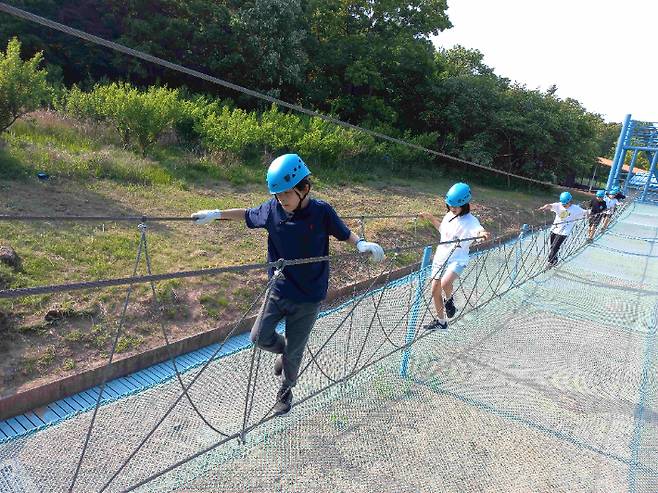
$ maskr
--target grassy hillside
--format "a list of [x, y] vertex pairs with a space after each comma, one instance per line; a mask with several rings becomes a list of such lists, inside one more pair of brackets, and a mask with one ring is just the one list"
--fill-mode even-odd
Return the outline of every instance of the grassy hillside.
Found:
[[[0, 214], [47, 215], [146, 215], [187, 216], [198, 209], [254, 206], [269, 198], [264, 183], [265, 170], [271, 156], [260, 156], [247, 162], [230, 155], [199, 155], [177, 146], [175, 136], [166, 136], [146, 158], [123, 149], [111, 130], [67, 120], [54, 113], [39, 112], [22, 119], [12, 127], [0, 149]], [[0, 300], [0, 380], [4, 394], [100, 364], [107, 355], [126, 293], [125, 287], [34, 297], [14, 301]], [[16, 272], [0, 263], [0, 289], [128, 276], [133, 270], [139, 235], [136, 223], [0, 222], [0, 245], [12, 246], [22, 259], [22, 271]], [[463, 168], [401, 171], [393, 177], [373, 163], [362, 170], [309, 164], [314, 173], [314, 195], [332, 203], [340, 215], [444, 213], [441, 197], [452, 183], [467, 176]], [[266, 257], [266, 235], [261, 231], [250, 231], [242, 224], [223, 222], [201, 227], [184, 221], [150, 225], [148, 239], [154, 273], [261, 262]], [[165, 325], [175, 339], [235, 320], [263, 287], [264, 271], [159, 283], [158, 297], [163, 307]], [[549, 218], [532, 210], [555, 197], [556, 192], [499, 190], [473, 181], [474, 212], [494, 235], [518, 230], [519, 223], [542, 223]], [[127, 328], [117, 348], [124, 355], [163, 343], [159, 317], [151, 305], [148, 286], [137, 286], [127, 316]], [[435, 243], [437, 235], [429, 223], [395, 219], [379, 219], [366, 222], [366, 236], [387, 248], [416, 242]], [[373, 275], [377, 269], [362, 262], [333, 265], [331, 287], [336, 288]], [[419, 259], [419, 250], [396, 256], [393, 264], [399, 267]], [[351, 246], [332, 241], [333, 252], [352, 251]], [[40, 183], [34, 175], [43, 170], [52, 178]], [[358, 233], [359, 221], [348, 221]]]

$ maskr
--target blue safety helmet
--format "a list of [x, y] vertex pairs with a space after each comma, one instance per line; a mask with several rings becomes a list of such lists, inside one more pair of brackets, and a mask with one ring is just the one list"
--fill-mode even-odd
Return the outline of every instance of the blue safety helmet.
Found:
[[604, 198], [605, 196], [605, 190], [598, 190], [596, 193], [596, 197], [599, 198]]
[[453, 185], [448, 191], [445, 197], [445, 201], [448, 206], [455, 207], [460, 207], [470, 202], [472, 196], [470, 188], [466, 183], [461, 183], [461, 182]]
[[612, 195], [615, 195], [620, 192], [619, 187], [615, 186], [613, 187], [612, 187], [608, 193]]
[[559, 199], [561, 204], [564, 205], [572, 201], [572, 195], [567, 191], [561, 193]]
[[301, 158], [296, 154], [286, 154], [276, 158], [270, 165], [267, 172], [267, 183], [270, 194], [282, 193], [291, 189], [305, 178], [311, 174], [311, 172]]

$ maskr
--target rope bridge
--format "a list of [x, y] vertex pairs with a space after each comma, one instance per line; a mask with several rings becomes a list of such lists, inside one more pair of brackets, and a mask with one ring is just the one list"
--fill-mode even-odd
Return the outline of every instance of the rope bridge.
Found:
[[[455, 285], [454, 297], [459, 310], [448, 331], [424, 333], [421, 327], [433, 318], [429, 278], [429, 249], [419, 270], [401, 279], [390, 280], [394, 256], [376, 273], [369, 287], [346, 302], [325, 307], [311, 335], [302, 365], [292, 415], [275, 419], [271, 414], [277, 382], [271, 371], [275, 356], [248, 345], [228, 356], [219, 356], [221, 347], [232, 339], [232, 332], [204, 364], [126, 398], [104, 403], [100, 392], [94, 412], [81, 413], [41, 431], [0, 444], [0, 488], [4, 491], [526, 491], [655, 491], [658, 480], [658, 458], [655, 453], [658, 372], [655, 346], [658, 280], [658, 267], [649, 259], [657, 254], [658, 216], [650, 206], [632, 204], [618, 213], [610, 231], [586, 249], [587, 221], [578, 221], [560, 252], [561, 264], [546, 272], [549, 238], [547, 228], [523, 230], [516, 239], [476, 253]], [[149, 282], [156, 302], [145, 227], [141, 229], [141, 240], [132, 278]], [[135, 277], [142, 256], [147, 264], [147, 276]], [[257, 307], [269, 287], [269, 283], [251, 305]], [[125, 298], [123, 316], [130, 300], [131, 284]], [[5, 291], [6, 297], [30, 294]], [[167, 329], [160, 324], [167, 345]], [[320, 260], [340, 261], [336, 256]]]
[[[658, 491], [656, 445], [657, 375], [655, 345], [658, 279], [654, 258], [658, 232], [655, 210], [630, 206], [606, 236], [585, 249], [586, 222], [579, 223], [561, 250], [562, 264], [545, 272], [549, 236], [545, 228], [534, 229], [475, 256], [455, 287], [455, 300], [460, 309], [448, 332], [424, 333], [419, 329], [432, 318], [427, 248], [419, 271], [402, 279], [390, 280], [394, 255], [365, 290], [343, 304], [326, 306], [310, 337], [291, 417], [272, 419], [271, 406], [277, 383], [269, 371], [275, 357], [247, 344], [227, 356], [220, 350], [231, 341], [239, 323], [203, 364], [181, 372], [171, 357], [176, 376], [124, 398], [107, 400], [102, 385], [92, 412], [82, 412], [38, 432], [0, 442], [0, 491], [366, 491]], [[552, 184], [482, 166], [339, 120], [40, 17], [0, 2], [0, 11], [161, 66], [360, 132], [458, 163], [532, 183]], [[142, 226], [133, 275], [127, 278], [0, 291], [0, 299], [127, 285], [128, 289], [107, 365], [112, 362], [136, 282], [150, 282], [154, 305], [158, 304], [154, 283], [163, 280], [261, 271], [268, 267], [283, 269], [292, 261], [162, 274], [152, 274], [146, 228]], [[364, 258], [346, 255], [301, 261], [364, 262]], [[423, 250], [424, 244], [395, 248], [392, 253]], [[241, 319], [263, 299], [267, 285]], [[135, 275], [143, 257], [148, 274]], [[168, 348], [168, 332], [162, 319], [159, 326]], [[147, 222], [153, 218], [109, 218]], [[33, 220], [69, 220], [34, 216]]]

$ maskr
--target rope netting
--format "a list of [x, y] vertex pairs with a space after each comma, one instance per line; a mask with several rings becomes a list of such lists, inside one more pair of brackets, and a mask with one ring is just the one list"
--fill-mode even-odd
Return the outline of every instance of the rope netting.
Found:
[[[247, 344], [128, 397], [112, 400], [35, 433], [0, 444], [1, 475], [7, 491], [319, 491], [655, 491], [658, 486], [658, 458], [655, 445], [658, 434], [658, 361], [655, 347], [658, 285], [658, 216], [652, 206], [632, 204], [619, 211], [608, 232], [587, 245], [588, 221], [578, 221], [560, 251], [560, 263], [548, 271], [549, 229], [537, 228], [475, 254], [455, 284], [454, 299], [459, 310], [447, 331], [423, 332], [422, 327], [433, 319], [429, 265], [400, 279], [390, 280], [395, 254], [382, 267], [361, 262], [372, 276], [369, 285], [346, 300], [328, 304], [317, 321], [307, 347], [290, 416], [273, 418], [272, 409], [279, 382], [272, 372], [275, 356]], [[140, 254], [149, 255], [144, 229]], [[259, 305], [266, 287], [246, 315]]]

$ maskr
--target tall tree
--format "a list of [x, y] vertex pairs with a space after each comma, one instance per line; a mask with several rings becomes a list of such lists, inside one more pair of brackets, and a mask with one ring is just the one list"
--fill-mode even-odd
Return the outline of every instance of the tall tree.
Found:
[[10, 127], [19, 117], [28, 112], [36, 109], [48, 98], [50, 89], [46, 81], [46, 72], [38, 67], [42, 61], [42, 53], [37, 53], [28, 61], [21, 60], [21, 43], [15, 38], [9, 41], [5, 54], [0, 50], [0, 133]]
[[250, 86], [267, 92], [277, 97], [298, 98], [303, 87], [308, 60], [305, 45], [308, 35], [308, 29], [306, 15], [300, 0], [249, 0], [241, 4], [235, 15], [235, 24], [240, 38], [245, 41], [239, 47], [245, 64], [250, 70], [244, 74], [245, 80]]
[[[6, 14], [1, 14], [0, 31], [0, 44], [15, 36], [20, 39], [25, 53], [30, 56], [38, 52], [43, 52], [46, 65], [51, 76], [59, 76], [66, 85], [83, 81], [93, 81], [104, 77], [113, 78], [117, 76], [111, 62], [114, 55], [110, 50], [88, 43], [77, 38]], [[108, 7], [108, 3], [102, 0], [13, 0], [12, 5], [30, 12], [105, 38], [114, 39], [118, 36], [116, 19]]]
[[418, 112], [418, 108], [409, 104], [409, 111], [399, 103], [404, 99], [405, 103], [427, 100], [423, 96], [428, 90], [433, 68], [433, 48], [427, 37], [450, 27], [445, 0], [415, 0], [404, 3], [393, 0], [361, 0], [357, 1], [335, 0], [309, 0], [310, 28], [313, 40], [309, 45], [311, 64], [308, 76], [309, 84], [308, 100], [319, 107], [335, 112], [351, 121], [370, 123], [378, 122], [410, 129], [417, 119], [408, 117]]

